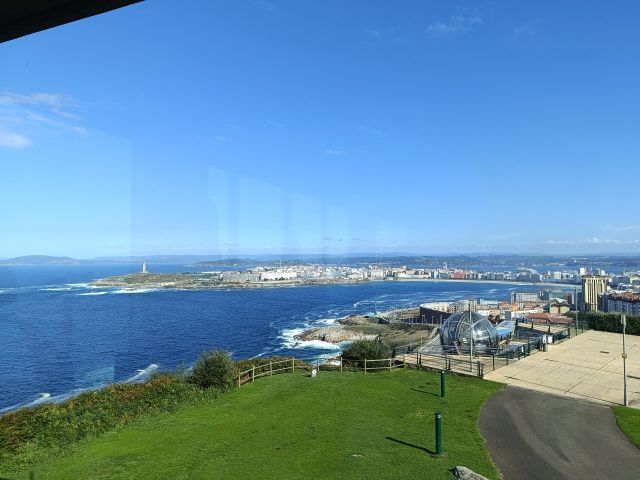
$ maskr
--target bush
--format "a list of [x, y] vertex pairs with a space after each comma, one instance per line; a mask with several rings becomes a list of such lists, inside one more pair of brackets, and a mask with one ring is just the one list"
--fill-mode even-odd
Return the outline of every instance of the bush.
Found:
[[391, 353], [389, 348], [382, 342], [375, 340], [356, 340], [342, 352], [342, 357], [347, 360], [382, 359], [389, 358]]
[[234, 380], [236, 376], [236, 367], [235, 363], [230, 357], [228, 353], [220, 350], [213, 350], [202, 353], [196, 362], [191, 373], [188, 377], [188, 381], [204, 389], [213, 388], [224, 390], [231, 388], [234, 384]]
[[[622, 333], [621, 314], [617, 313], [591, 312], [580, 312], [578, 317], [580, 322], [587, 321], [589, 329], [608, 332]], [[640, 335], [640, 316], [631, 316], [627, 315], [626, 333], [633, 335]], [[570, 312], [565, 315], [575, 319], [575, 312]]]
[[47, 404], [32, 408], [25, 408], [0, 416], [0, 466], [4, 470], [11, 470], [38, 459], [33, 456], [40, 454], [46, 449], [59, 449], [82, 439], [95, 436], [117, 427], [128, 423], [146, 413], [170, 412], [185, 404], [196, 402], [203, 398], [203, 392], [173, 374], [158, 374], [146, 383], [132, 384], [114, 384], [99, 390], [84, 393], [61, 404]]

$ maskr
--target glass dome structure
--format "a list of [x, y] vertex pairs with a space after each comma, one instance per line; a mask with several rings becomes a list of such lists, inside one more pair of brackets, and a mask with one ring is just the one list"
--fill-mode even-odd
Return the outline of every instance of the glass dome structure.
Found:
[[470, 353], [473, 347], [473, 354], [485, 352], [487, 348], [498, 346], [499, 337], [495, 328], [487, 318], [477, 313], [466, 311], [454, 314], [447, 319], [443, 324], [440, 330], [440, 338], [443, 349], [452, 353]]

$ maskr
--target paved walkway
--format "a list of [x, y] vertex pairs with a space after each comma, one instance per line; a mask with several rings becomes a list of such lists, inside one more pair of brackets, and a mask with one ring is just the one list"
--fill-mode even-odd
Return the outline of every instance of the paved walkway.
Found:
[[597, 479], [635, 480], [639, 478], [640, 466], [640, 450], [632, 444], [616, 425], [614, 415], [609, 407], [569, 398], [507, 386], [491, 398], [483, 407], [479, 421], [480, 431], [486, 440], [489, 452], [506, 480]]
[[[588, 331], [557, 345], [551, 345], [548, 352], [538, 352], [526, 358], [485, 374], [484, 378], [528, 389], [596, 402], [610, 405], [623, 403], [623, 387], [622, 334]], [[627, 365], [629, 406], [640, 408], [640, 336], [627, 335]]]

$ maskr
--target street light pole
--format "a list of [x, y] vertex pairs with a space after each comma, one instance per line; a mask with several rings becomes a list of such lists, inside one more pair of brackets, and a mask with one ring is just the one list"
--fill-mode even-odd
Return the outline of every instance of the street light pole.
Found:
[[578, 288], [576, 285], [575, 292], [575, 296], [576, 314], [575, 318], [576, 330], [576, 337], [578, 334], [578, 326], [579, 312], [578, 293]]
[[623, 369], [624, 391], [624, 406], [628, 406], [627, 384], [626, 365], [626, 360], [627, 356], [626, 351], [626, 343], [625, 339], [626, 335], [626, 314], [622, 314], [621, 319], [623, 331], [623, 351], [622, 355], [623, 363]]

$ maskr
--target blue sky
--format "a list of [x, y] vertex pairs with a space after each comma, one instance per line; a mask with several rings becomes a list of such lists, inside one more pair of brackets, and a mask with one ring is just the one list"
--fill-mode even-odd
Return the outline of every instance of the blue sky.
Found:
[[376, 252], [516, 252], [545, 253], [640, 252], [640, 138], [640, 31], [637, 27], [640, 5], [633, 1], [483, 1], [199, 1], [175, 2], [153, 0], [0, 45], [0, 258], [34, 253], [76, 256], [173, 253], [214, 254], [300, 252], [315, 253]]

